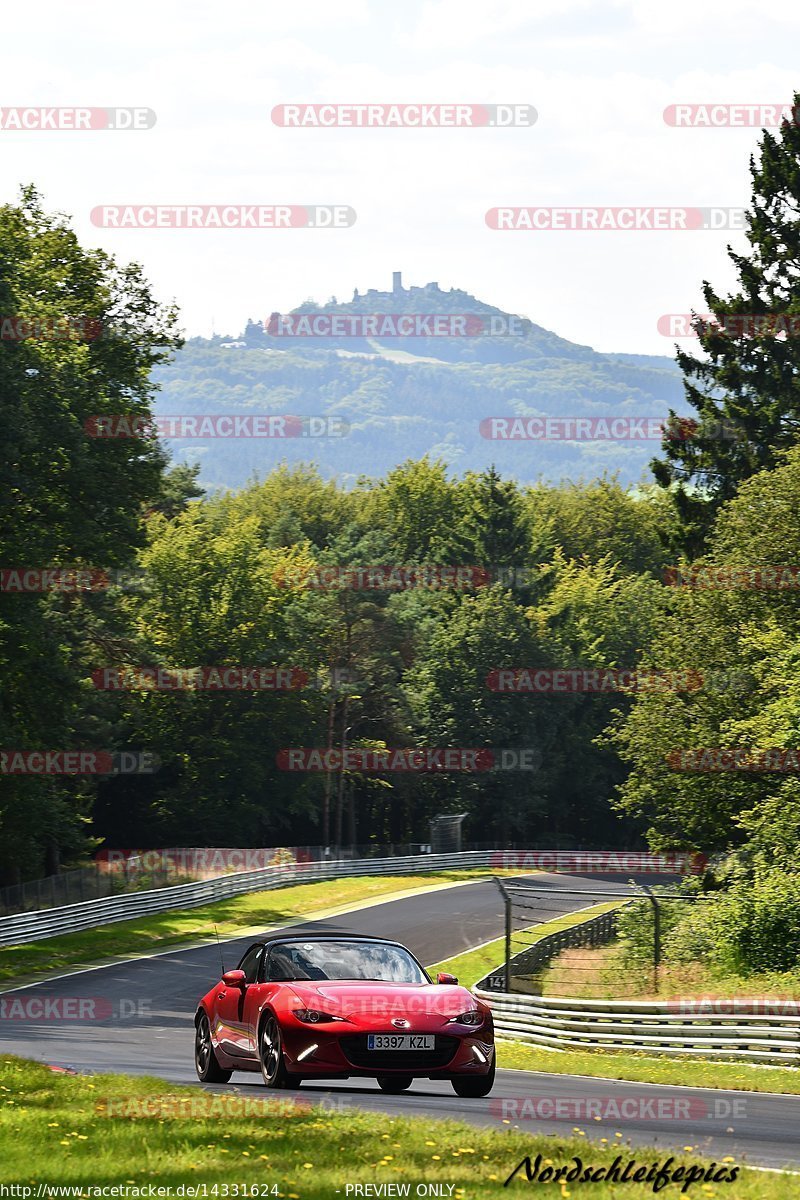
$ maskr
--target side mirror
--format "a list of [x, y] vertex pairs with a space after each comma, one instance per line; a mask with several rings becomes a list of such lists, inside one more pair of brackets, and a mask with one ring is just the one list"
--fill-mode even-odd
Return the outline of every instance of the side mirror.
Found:
[[226, 986], [243, 988], [246, 983], [246, 976], [244, 971], [238, 970], [230, 970], [225, 972], [222, 977], [222, 981]]
[[458, 984], [458, 978], [452, 974], [441, 972], [439, 972], [437, 976], [437, 984], [444, 985], [454, 985]]

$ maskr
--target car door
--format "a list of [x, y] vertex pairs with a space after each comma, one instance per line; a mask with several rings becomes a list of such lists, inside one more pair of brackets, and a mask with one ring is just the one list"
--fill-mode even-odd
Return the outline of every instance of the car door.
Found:
[[223, 1052], [233, 1057], [245, 1058], [253, 1055], [253, 1041], [248, 1031], [245, 1012], [248, 994], [257, 983], [264, 946], [259, 943], [248, 949], [237, 968], [245, 972], [246, 979], [244, 987], [230, 987], [221, 982], [216, 998], [216, 1034], [218, 1043]]
[[246, 1056], [256, 1058], [258, 1053], [257, 1038], [257, 1026], [264, 1004], [273, 1005], [281, 989], [284, 985], [278, 982], [270, 981], [268, 975], [269, 949], [265, 948], [258, 964], [258, 972], [256, 980], [246, 988], [243, 1010], [243, 1035], [240, 1043]]

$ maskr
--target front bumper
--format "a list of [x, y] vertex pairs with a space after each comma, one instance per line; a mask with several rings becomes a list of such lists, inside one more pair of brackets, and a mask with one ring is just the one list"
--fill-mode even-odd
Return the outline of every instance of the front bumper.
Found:
[[[302, 1029], [284, 1029], [284, 1051], [287, 1069], [293, 1074], [309, 1077], [344, 1077], [351, 1076], [372, 1077], [396, 1074], [410, 1075], [416, 1078], [449, 1078], [455, 1075], [483, 1075], [490, 1071], [494, 1056], [493, 1032], [482, 1027], [468, 1034], [436, 1033], [434, 1051], [371, 1051], [367, 1049], [367, 1033], [350, 1030], [329, 1032], [318, 1026], [309, 1026]], [[369, 1032], [397, 1033], [396, 1028]], [[412, 1030], [416, 1033], [432, 1031]]]

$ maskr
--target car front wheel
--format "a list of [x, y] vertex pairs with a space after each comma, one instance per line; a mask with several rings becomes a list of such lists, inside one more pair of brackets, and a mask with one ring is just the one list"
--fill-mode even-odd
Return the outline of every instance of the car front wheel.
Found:
[[269, 1088], [285, 1088], [288, 1084], [287, 1074], [283, 1057], [282, 1038], [279, 1024], [274, 1016], [270, 1015], [262, 1024], [259, 1039], [259, 1060], [265, 1085]]
[[208, 1083], [226, 1083], [231, 1079], [232, 1071], [221, 1067], [216, 1057], [211, 1039], [210, 1026], [207, 1015], [203, 1012], [198, 1021], [196, 1027], [195, 1050], [195, 1063], [197, 1075], [201, 1082]]
[[468, 1098], [479, 1098], [488, 1095], [495, 1083], [495, 1066], [494, 1061], [488, 1073], [484, 1075], [456, 1077], [451, 1080], [454, 1091], [459, 1097]]
[[391, 1094], [398, 1094], [406, 1090], [411, 1086], [414, 1078], [410, 1075], [400, 1075], [396, 1076], [377, 1076], [377, 1082], [382, 1091]]

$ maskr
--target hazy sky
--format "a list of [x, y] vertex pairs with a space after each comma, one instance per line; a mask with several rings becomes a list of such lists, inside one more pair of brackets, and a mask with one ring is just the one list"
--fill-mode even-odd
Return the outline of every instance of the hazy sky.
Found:
[[[567, 338], [605, 350], [671, 354], [673, 341], [657, 333], [658, 316], [700, 306], [700, 281], [730, 284], [725, 243], [743, 244], [742, 234], [724, 232], [497, 232], [486, 227], [485, 212], [497, 205], [642, 205], [745, 206], [749, 195], [748, 158], [759, 138], [758, 128], [670, 128], [661, 116], [667, 104], [686, 102], [787, 102], [800, 82], [800, 4], [795, 0], [671, 0], [421, 0], [302, 0], [298, 3], [178, 3], [39, 0], [4, 10], [0, 108], [30, 105], [143, 106], [157, 111], [157, 125], [149, 131], [0, 131], [0, 198], [13, 200], [21, 182], [36, 181], [49, 207], [72, 213], [81, 240], [143, 263], [160, 297], [179, 301], [188, 333], [239, 332], [248, 316], [260, 319], [307, 299], [349, 298], [353, 288], [389, 287], [393, 269], [403, 270], [405, 284], [437, 280], [531, 319]], [[540, 115], [535, 127], [506, 129], [288, 129], [272, 124], [273, 106], [293, 102], [501, 102], [533, 104]], [[96, 205], [119, 204], [348, 204], [357, 211], [356, 225], [342, 230], [106, 230], [93, 226], [88, 215]]]

